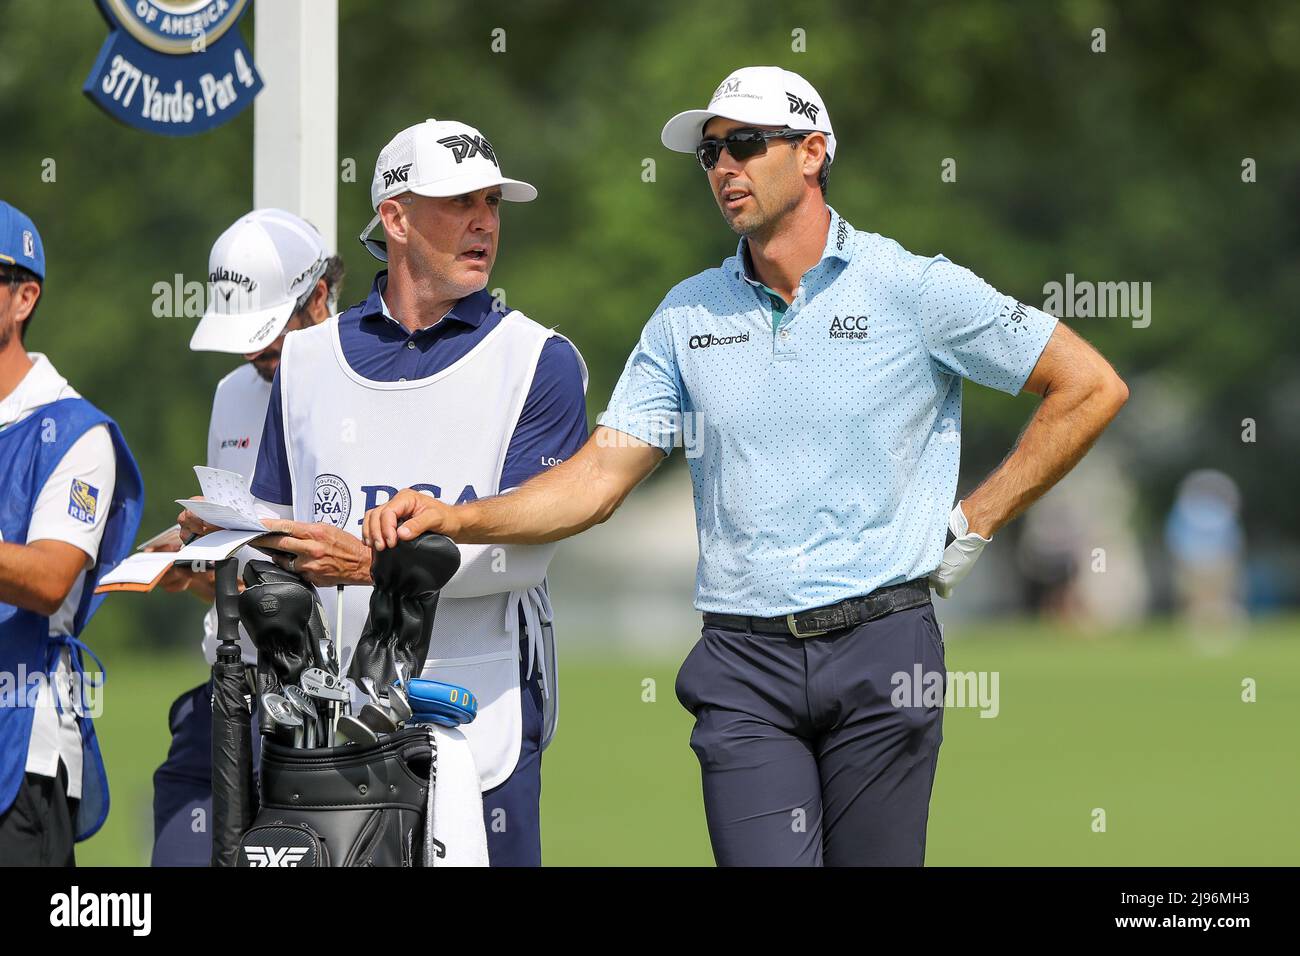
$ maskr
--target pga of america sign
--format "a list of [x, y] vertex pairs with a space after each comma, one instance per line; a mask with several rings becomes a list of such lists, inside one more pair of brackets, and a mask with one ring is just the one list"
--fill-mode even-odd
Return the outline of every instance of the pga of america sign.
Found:
[[263, 85], [236, 25], [250, 0], [96, 0], [111, 30], [83, 87], [83, 92], [114, 118], [141, 130], [171, 136], [199, 134], [228, 122], [249, 106]]

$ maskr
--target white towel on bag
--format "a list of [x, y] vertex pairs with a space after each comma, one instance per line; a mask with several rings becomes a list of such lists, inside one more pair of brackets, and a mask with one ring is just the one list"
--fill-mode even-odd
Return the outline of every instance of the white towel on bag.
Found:
[[426, 824], [425, 857], [427, 867], [485, 867], [489, 864], [479, 776], [468, 740], [459, 729], [429, 725], [432, 732], [433, 754]]

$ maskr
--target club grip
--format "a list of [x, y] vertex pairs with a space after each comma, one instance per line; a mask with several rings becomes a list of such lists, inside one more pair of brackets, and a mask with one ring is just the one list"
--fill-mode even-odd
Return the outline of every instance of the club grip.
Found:
[[241, 661], [242, 655], [239, 646], [239, 614], [238, 561], [234, 556], [215, 562], [215, 607], [217, 618], [217, 635], [220, 643], [217, 649], [217, 662], [233, 662]]

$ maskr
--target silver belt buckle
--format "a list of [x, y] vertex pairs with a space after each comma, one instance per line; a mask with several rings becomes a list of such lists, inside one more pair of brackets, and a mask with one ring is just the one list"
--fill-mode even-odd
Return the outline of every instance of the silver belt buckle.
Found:
[[786, 615], [787, 626], [793, 636], [800, 638], [807, 638], [828, 634], [829, 630], [800, 631], [795, 619], [795, 614], [791, 613]]

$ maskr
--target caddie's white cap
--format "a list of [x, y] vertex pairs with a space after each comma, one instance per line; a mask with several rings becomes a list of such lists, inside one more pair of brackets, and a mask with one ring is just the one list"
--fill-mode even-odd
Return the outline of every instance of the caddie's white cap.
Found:
[[771, 126], [822, 131], [828, 139], [827, 155], [833, 163], [836, 141], [827, 110], [818, 92], [800, 75], [778, 67], [759, 66], [739, 69], [728, 76], [715, 90], [707, 108], [682, 112], [671, 118], [664, 126], [661, 135], [663, 145], [676, 152], [693, 153], [703, 138], [703, 128], [711, 118], [720, 117], [758, 126]]
[[301, 299], [311, 291], [325, 272], [328, 256], [321, 234], [302, 218], [281, 209], [269, 208], [252, 211], [239, 219], [218, 237], [210, 253], [207, 308], [190, 341], [191, 350], [246, 354], [260, 352], [280, 335]]
[[[401, 131], [380, 151], [371, 185], [372, 208], [377, 210], [382, 201], [405, 192], [431, 197], [458, 196], [493, 186], [501, 186], [503, 200], [527, 203], [537, 197], [537, 191], [531, 184], [503, 177], [494, 148], [478, 130], [461, 122], [430, 119]], [[385, 242], [367, 238], [381, 222], [377, 213], [360, 236], [361, 241], [375, 257], [387, 262]]]

